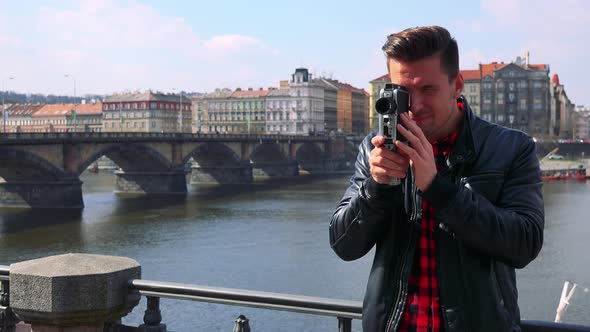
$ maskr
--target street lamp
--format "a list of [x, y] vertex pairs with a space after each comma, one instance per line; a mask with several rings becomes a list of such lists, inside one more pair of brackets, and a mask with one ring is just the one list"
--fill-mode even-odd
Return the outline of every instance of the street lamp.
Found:
[[76, 132], [76, 81], [75, 76], [74, 76], [70, 74], [66, 74], [63, 76], [67, 77], [71, 77], [73, 79], [73, 83], [74, 101], [73, 118], [74, 128], [74, 132]]
[[[5, 93], [6, 95], [5, 86], [5, 79], [3, 79], [2, 82], [2, 106], [3, 114], [2, 112], [3, 118], [3, 132], [5, 135], [6, 131], [6, 126], [7, 116], [5, 102]], [[12, 80], [15, 78], [12, 76], [7, 77], [8, 80]]]
[[514, 115], [512, 114], [510, 114], [509, 117], [510, 128], [512, 128], [513, 127]]

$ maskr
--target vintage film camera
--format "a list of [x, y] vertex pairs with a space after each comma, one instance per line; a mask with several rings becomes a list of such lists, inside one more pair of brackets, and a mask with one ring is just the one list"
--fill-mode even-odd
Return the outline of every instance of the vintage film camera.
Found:
[[405, 87], [394, 84], [386, 84], [384, 89], [381, 90], [380, 97], [375, 104], [375, 108], [379, 115], [379, 135], [385, 136], [385, 146], [391, 150], [395, 150], [395, 140], [404, 140], [402, 136], [397, 134], [396, 126], [398, 122], [400, 114], [409, 110], [409, 92]]
[[[395, 140], [405, 141], [405, 138], [397, 133], [396, 126], [399, 121], [399, 116], [400, 114], [409, 110], [409, 92], [405, 87], [394, 84], [386, 84], [384, 89], [380, 90], [380, 98], [376, 101], [375, 106], [376, 111], [379, 113], [379, 135], [385, 136], [385, 147], [393, 151], [395, 150]], [[390, 185], [395, 185], [400, 183], [398, 179], [391, 179]]]

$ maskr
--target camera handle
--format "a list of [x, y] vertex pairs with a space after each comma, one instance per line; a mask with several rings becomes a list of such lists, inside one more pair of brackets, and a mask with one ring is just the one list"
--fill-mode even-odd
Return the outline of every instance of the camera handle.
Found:
[[[397, 136], [397, 132], [396, 128], [397, 122], [397, 115], [394, 116], [379, 114], [379, 135], [384, 136], [385, 140], [384, 146], [391, 151], [396, 151], [395, 143]], [[401, 180], [397, 178], [390, 177], [389, 184], [391, 186], [396, 186], [400, 184]]]

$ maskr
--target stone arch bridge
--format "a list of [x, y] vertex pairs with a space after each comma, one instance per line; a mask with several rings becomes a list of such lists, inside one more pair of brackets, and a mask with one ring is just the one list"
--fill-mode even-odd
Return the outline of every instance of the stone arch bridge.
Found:
[[115, 192], [136, 192], [148, 194], [162, 194], [187, 193], [186, 165], [192, 157], [191, 183], [208, 183], [231, 184], [252, 182], [255, 176], [282, 177], [299, 175], [299, 169], [312, 173], [329, 172], [353, 160], [355, 153], [353, 145], [341, 139], [318, 136], [249, 135], [128, 133], [19, 133], [0, 136], [0, 206], [79, 208], [83, 207], [80, 173], [104, 154], [121, 168], [116, 172]]

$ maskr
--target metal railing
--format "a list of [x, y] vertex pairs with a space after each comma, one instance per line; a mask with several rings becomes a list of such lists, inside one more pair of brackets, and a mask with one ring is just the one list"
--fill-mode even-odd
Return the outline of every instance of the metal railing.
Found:
[[[129, 289], [140, 291], [138, 292], [148, 298], [148, 308], [151, 302], [154, 312], [146, 312], [146, 316], [153, 317], [156, 309], [154, 304], [159, 302], [159, 298], [169, 298], [253, 307], [264, 309], [286, 311], [335, 317], [338, 319], [338, 328], [340, 332], [351, 332], [351, 319], [362, 319], [362, 307], [361, 302], [286, 294], [223, 288], [142, 280], [129, 280]], [[160, 322], [152, 321], [148, 322], [144, 317], [145, 325], [159, 326]]]
[[[350, 332], [352, 319], [362, 319], [362, 302], [277, 293], [213, 287], [135, 279], [127, 281], [130, 292], [138, 292], [147, 298], [147, 309], [144, 316], [144, 326], [157, 328], [161, 323], [162, 319], [159, 307], [160, 298], [167, 298], [252, 307], [270, 310], [276, 310], [319, 315], [338, 318], [338, 332]], [[533, 320], [522, 320], [521, 327], [523, 332], [590, 332], [590, 326], [586, 326]], [[0, 309], [11, 311], [8, 307], [8, 292], [9, 272], [9, 266], [0, 266], [0, 280], [2, 284], [1, 305]], [[249, 320], [241, 315], [236, 320], [236, 326]], [[0, 331], [6, 331], [5, 326], [0, 324]], [[249, 331], [249, 328], [238, 331]]]
[[0, 143], [26, 143], [30, 144], [38, 142], [67, 142], [71, 141], [82, 142], [107, 142], [124, 140], [127, 141], [140, 141], [144, 142], [149, 141], [220, 141], [224, 142], [245, 141], [276, 141], [277, 139], [281, 141], [304, 141], [321, 142], [328, 141], [332, 138], [325, 136], [284, 135], [278, 134], [245, 134], [201, 133], [157, 133], [135, 132], [79, 132], [63, 133], [51, 132], [43, 133], [22, 132], [18, 133], [0, 133]]

